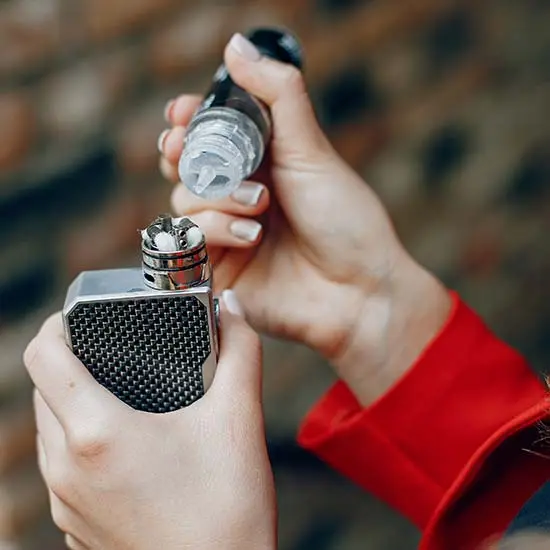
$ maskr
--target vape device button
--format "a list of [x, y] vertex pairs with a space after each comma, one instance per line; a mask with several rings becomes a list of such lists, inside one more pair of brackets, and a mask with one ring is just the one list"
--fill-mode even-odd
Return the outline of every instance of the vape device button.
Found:
[[216, 324], [219, 329], [220, 315], [220, 303], [219, 298], [214, 298], [214, 315], [216, 322]]

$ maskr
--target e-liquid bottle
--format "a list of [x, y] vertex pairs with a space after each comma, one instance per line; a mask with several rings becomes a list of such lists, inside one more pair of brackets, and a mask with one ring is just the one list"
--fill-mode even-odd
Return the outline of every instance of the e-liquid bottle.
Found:
[[[217, 199], [230, 195], [241, 183], [255, 172], [261, 163], [271, 136], [272, 124], [269, 110], [265, 104], [234, 83], [223, 63], [215, 74], [211, 88], [189, 124], [183, 152], [179, 162], [179, 178], [195, 195], [208, 199]], [[259, 28], [247, 33], [246, 37], [257, 47], [262, 54], [285, 63], [290, 63], [301, 69], [302, 65], [301, 48], [296, 38], [288, 32], [272, 28]]]

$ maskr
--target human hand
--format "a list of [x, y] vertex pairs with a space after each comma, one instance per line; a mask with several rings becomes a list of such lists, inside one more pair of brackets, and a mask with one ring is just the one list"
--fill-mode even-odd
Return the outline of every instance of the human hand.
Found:
[[25, 352], [25, 364], [34, 384], [40, 468], [49, 490], [52, 514], [55, 522], [66, 535], [67, 543], [72, 550], [145, 550], [158, 549], [229, 550], [274, 550], [276, 546], [276, 509], [273, 480], [266, 448], [261, 401], [261, 348], [259, 339], [242, 317], [240, 307], [232, 293], [224, 293], [221, 315], [221, 342], [219, 363], [213, 383], [204, 397], [186, 409], [168, 414], [149, 414], [131, 409], [97, 383], [65, 344], [60, 315], [50, 318]]
[[[225, 59], [229, 71], [235, 82], [270, 105], [274, 124], [274, 132], [269, 159], [257, 175], [255, 182], [246, 182], [228, 199], [207, 201], [194, 196], [181, 184], [173, 192], [173, 206], [178, 214], [191, 216], [206, 234], [215, 271], [215, 284], [236, 291], [254, 328], [273, 335], [303, 342], [328, 358], [362, 403], [367, 404], [384, 392], [412, 363], [446, 319], [450, 302], [446, 290], [407, 254], [396, 236], [386, 212], [373, 192], [336, 153], [318, 125], [300, 72], [295, 68], [260, 56], [251, 43], [237, 34], [226, 48]], [[167, 105], [166, 116], [174, 127], [160, 137], [161, 169], [167, 178], [177, 182], [177, 163], [182, 151], [185, 128], [200, 101], [197, 96], [183, 96]]]

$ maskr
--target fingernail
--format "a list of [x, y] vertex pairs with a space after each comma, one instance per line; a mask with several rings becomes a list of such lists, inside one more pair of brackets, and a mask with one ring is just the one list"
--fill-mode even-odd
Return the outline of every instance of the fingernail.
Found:
[[171, 100], [167, 102], [167, 103], [164, 110], [164, 118], [166, 122], [170, 123], [171, 121], [171, 113], [174, 106], [176, 102], [176, 100]]
[[226, 290], [222, 292], [222, 299], [228, 311], [232, 314], [240, 317], [244, 317], [244, 313], [242, 308], [234, 291], [230, 290]]
[[243, 240], [250, 242], [256, 241], [262, 229], [261, 224], [253, 220], [246, 220], [237, 220], [231, 223], [230, 228], [231, 233], [236, 237]]
[[168, 136], [171, 131], [170, 129], [165, 129], [160, 135], [158, 139], [157, 146], [159, 153], [162, 154], [164, 153], [164, 145], [166, 140]]
[[229, 43], [229, 44], [236, 52], [240, 56], [249, 61], [255, 62], [261, 59], [261, 53], [252, 42], [239, 33], [234, 34]]
[[232, 197], [235, 201], [245, 206], [256, 206], [259, 201], [264, 189], [263, 185], [255, 183], [247, 182], [243, 183], [233, 192]]

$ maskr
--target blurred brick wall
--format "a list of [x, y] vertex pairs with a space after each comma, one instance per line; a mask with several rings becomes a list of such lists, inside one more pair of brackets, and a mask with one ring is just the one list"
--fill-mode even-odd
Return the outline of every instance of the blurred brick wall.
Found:
[[[307, 77], [320, 119], [343, 156], [359, 170], [381, 196], [394, 217], [399, 232], [414, 255], [465, 296], [503, 336], [526, 352], [537, 368], [550, 361], [550, 285], [550, 253], [545, 232], [549, 230], [550, 128], [548, 121], [550, 69], [550, 6], [543, 0], [259, 0], [255, 1], [97, 0], [4, 0], [0, 5], [0, 381], [0, 548], [39, 550], [60, 548], [60, 541], [47, 519], [45, 494], [36, 472], [29, 384], [21, 367], [21, 351], [48, 312], [60, 308], [67, 283], [79, 270], [137, 263], [137, 229], [167, 207], [170, 188], [157, 174], [156, 138], [165, 125], [161, 115], [166, 101], [184, 91], [203, 92], [231, 33], [258, 24], [284, 24], [296, 31], [306, 47]], [[364, 548], [368, 540], [372, 549], [413, 548], [415, 533], [378, 504], [334, 478], [310, 479], [284, 470], [280, 475], [282, 548]], [[275, 439], [291, 438], [299, 417], [332, 379], [327, 366], [303, 348], [266, 341], [266, 407], [270, 432]]]

